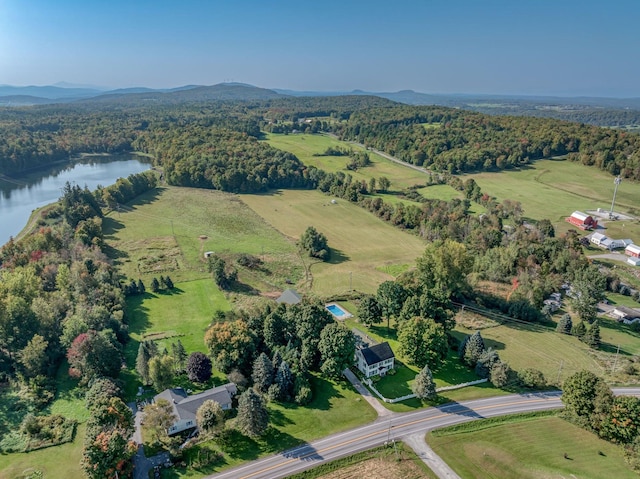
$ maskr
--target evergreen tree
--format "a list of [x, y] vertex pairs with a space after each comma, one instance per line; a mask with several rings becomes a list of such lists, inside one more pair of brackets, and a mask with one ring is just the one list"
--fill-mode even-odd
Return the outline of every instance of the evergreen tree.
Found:
[[128, 295], [137, 295], [139, 292], [137, 282], [133, 279], [131, 279], [130, 283], [126, 291]]
[[157, 293], [160, 289], [160, 284], [157, 278], [155, 276], [152, 280], [151, 286], [152, 292]]
[[259, 392], [266, 393], [273, 382], [274, 378], [274, 369], [271, 361], [263, 351], [258, 357], [253, 364], [252, 375], [252, 379], [254, 384], [254, 388]]
[[138, 294], [143, 294], [146, 292], [146, 288], [144, 284], [140, 278], [137, 283]]
[[136, 361], [136, 370], [140, 377], [144, 385], [148, 385], [150, 383], [149, 372], [149, 361], [151, 357], [147, 348], [145, 346], [143, 341], [139, 345]]
[[479, 358], [484, 351], [485, 347], [480, 331], [476, 331], [473, 335], [470, 336], [468, 341], [464, 349], [463, 357], [464, 363], [474, 368]]
[[565, 334], [571, 334], [571, 332], [573, 325], [570, 314], [564, 314], [560, 319], [558, 322], [556, 329], [557, 332]]
[[571, 333], [572, 335], [577, 337], [582, 340], [586, 333], [587, 332], [586, 327], [583, 321], [581, 321], [573, 326], [572, 325]]
[[436, 388], [431, 371], [426, 364], [423, 369], [416, 375], [415, 380], [412, 386], [412, 391], [418, 399], [427, 400], [434, 398], [436, 394]]
[[171, 343], [171, 353], [174, 360], [174, 366], [176, 371], [179, 372], [183, 371], [185, 368], [185, 363], [188, 357], [186, 351], [183, 346], [180, 340], [178, 339], [177, 343]]
[[601, 338], [600, 329], [597, 319], [589, 328], [586, 332], [582, 338], [582, 341], [586, 343], [590, 347], [594, 349], [598, 349], [601, 344]]
[[295, 380], [294, 376], [287, 362], [286, 361], [282, 361], [277, 371], [274, 384], [277, 384], [279, 388], [279, 396], [277, 400], [286, 402], [290, 402], [293, 396]]
[[238, 404], [236, 423], [236, 427], [243, 433], [252, 437], [260, 436], [264, 433], [268, 426], [269, 419], [266, 405], [263, 398], [250, 387], [240, 396]]
[[274, 374], [277, 374], [279, 367], [282, 363], [283, 359], [282, 355], [279, 350], [276, 350], [272, 358], [272, 363], [274, 366]]
[[170, 290], [174, 288], [174, 284], [170, 277], [168, 276], [166, 276], [164, 283], [166, 287], [166, 288]]
[[161, 288], [165, 288], [166, 286], [166, 281], [164, 276], [162, 274], [160, 277], [160, 286]]

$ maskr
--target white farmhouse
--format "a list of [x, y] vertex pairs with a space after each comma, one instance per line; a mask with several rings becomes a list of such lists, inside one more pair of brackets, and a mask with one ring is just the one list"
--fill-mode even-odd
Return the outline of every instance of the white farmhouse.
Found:
[[394, 368], [394, 364], [395, 356], [389, 344], [385, 342], [373, 346], [359, 349], [356, 350], [356, 364], [359, 370], [368, 378], [377, 375], [383, 375], [389, 370]]

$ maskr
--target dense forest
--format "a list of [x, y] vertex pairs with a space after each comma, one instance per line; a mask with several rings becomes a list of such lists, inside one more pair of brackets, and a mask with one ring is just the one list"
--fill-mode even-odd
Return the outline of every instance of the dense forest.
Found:
[[354, 141], [385, 151], [407, 162], [441, 171], [461, 172], [502, 169], [516, 167], [538, 159], [559, 155], [567, 155], [571, 160], [598, 167], [615, 175], [640, 179], [640, 136], [620, 131], [549, 119], [536, 118], [488, 116], [483, 114], [440, 107], [413, 107], [399, 106], [395, 108], [381, 108], [355, 112], [346, 123], [335, 124], [333, 129], [341, 138]]

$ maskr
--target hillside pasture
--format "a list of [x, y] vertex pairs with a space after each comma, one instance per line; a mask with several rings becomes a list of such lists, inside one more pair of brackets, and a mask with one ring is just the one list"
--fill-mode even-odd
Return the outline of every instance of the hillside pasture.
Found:
[[142, 278], [145, 283], [155, 276], [168, 274], [176, 282], [202, 278], [208, 275], [204, 252], [211, 251], [225, 255], [243, 253], [263, 256], [267, 262], [300, 264], [296, 257], [294, 245], [266, 223], [242, 202], [237, 195], [211, 190], [191, 188], [165, 187], [144, 195], [118, 212], [113, 212], [104, 219], [105, 239], [108, 245], [108, 254], [114, 258], [121, 272], [129, 278]]
[[308, 257], [302, 257], [313, 277], [312, 291], [319, 295], [328, 295], [347, 291], [351, 288], [363, 292], [374, 292], [382, 281], [393, 279], [393, 275], [383, 272], [386, 266], [415, 264], [415, 259], [422, 254], [425, 244], [420, 238], [384, 222], [360, 207], [339, 198], [334, 205], [331, 198], [318, 191], [292, 190], [283, 190], [266, 194], [241, 196], [245, 203], [272, 226], [295, 242], [309, 225], [325, 235], [332, 250], [331, 259], [327, 262], [320, 262]]
[[573, 477], [584, 479], [600, 479], [604, 477], [626, 478], [630, 479], [638, 477], [626, 464], [620, 447], [600, 439], [594, 434], [556, 417], [552, 416], [531, 419], [498, 421], [495, 425], [484, 426], [482, 421], [476, 421], [462, 427], [458, 431], [444, 434], [439, 431], [427, 435], [427, 441], [437, 454], [461, 476], [466, 478], [527, 479]]
[[[460, 176], [464, 179], [473, 177], [483, 191], [501, 201], [507, 199], [521, 202], [524, 210], [524, 216], [534, 220], [549, 219], [558, 231], [565, 231], [572, 227], [564, 219], [576, 210], [585, 211], [600, 208], [609, 211], [614, 190], [614, 177], [601, 170], [559, 158], [535, 161], [531, 164], [516, 170], [507, 170], [499, 172], [486, 172]], [[640, 190], [632, 180], [624, 180], [618, 189], [615, 211], [626, 212], [635, 209], [640, 202]], [[625, 232], [623, 236], [636, 235], [640, 242], [640, 227], [634, 222], [611, 222], [605, 221], [603, 226], [615, 228], [609, 235], [615, 238], [620, 237], [622, 226], [617, 225], [625, 223]]]

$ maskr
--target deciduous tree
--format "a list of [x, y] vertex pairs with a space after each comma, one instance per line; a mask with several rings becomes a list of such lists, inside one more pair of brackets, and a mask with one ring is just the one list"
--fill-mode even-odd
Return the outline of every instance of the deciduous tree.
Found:
[[318, 345], [321, 355], [321, 371], [325, 376], [337, 378], [342, 376], [342, 372], [353, 364], [355, 352], [355, 338], [353, 333], [341, 324], [335, 323], [326, 326], [321, 333]]
[[212, 364], [210, 359], [204, 354], [200, 352], [194, 352], [189, 355], [186, 368], [189, 380], [200, 383], [208, 381], [211, 377], [212, 371]]
[[221, 430], [224, 426], [224, 412], [221, 406], [218, 402], [211, 400], [207, 400], [199, 407], [196, 413], [196, 420], [198, 427], [202, 433], [209, 434], [213, 434]]

